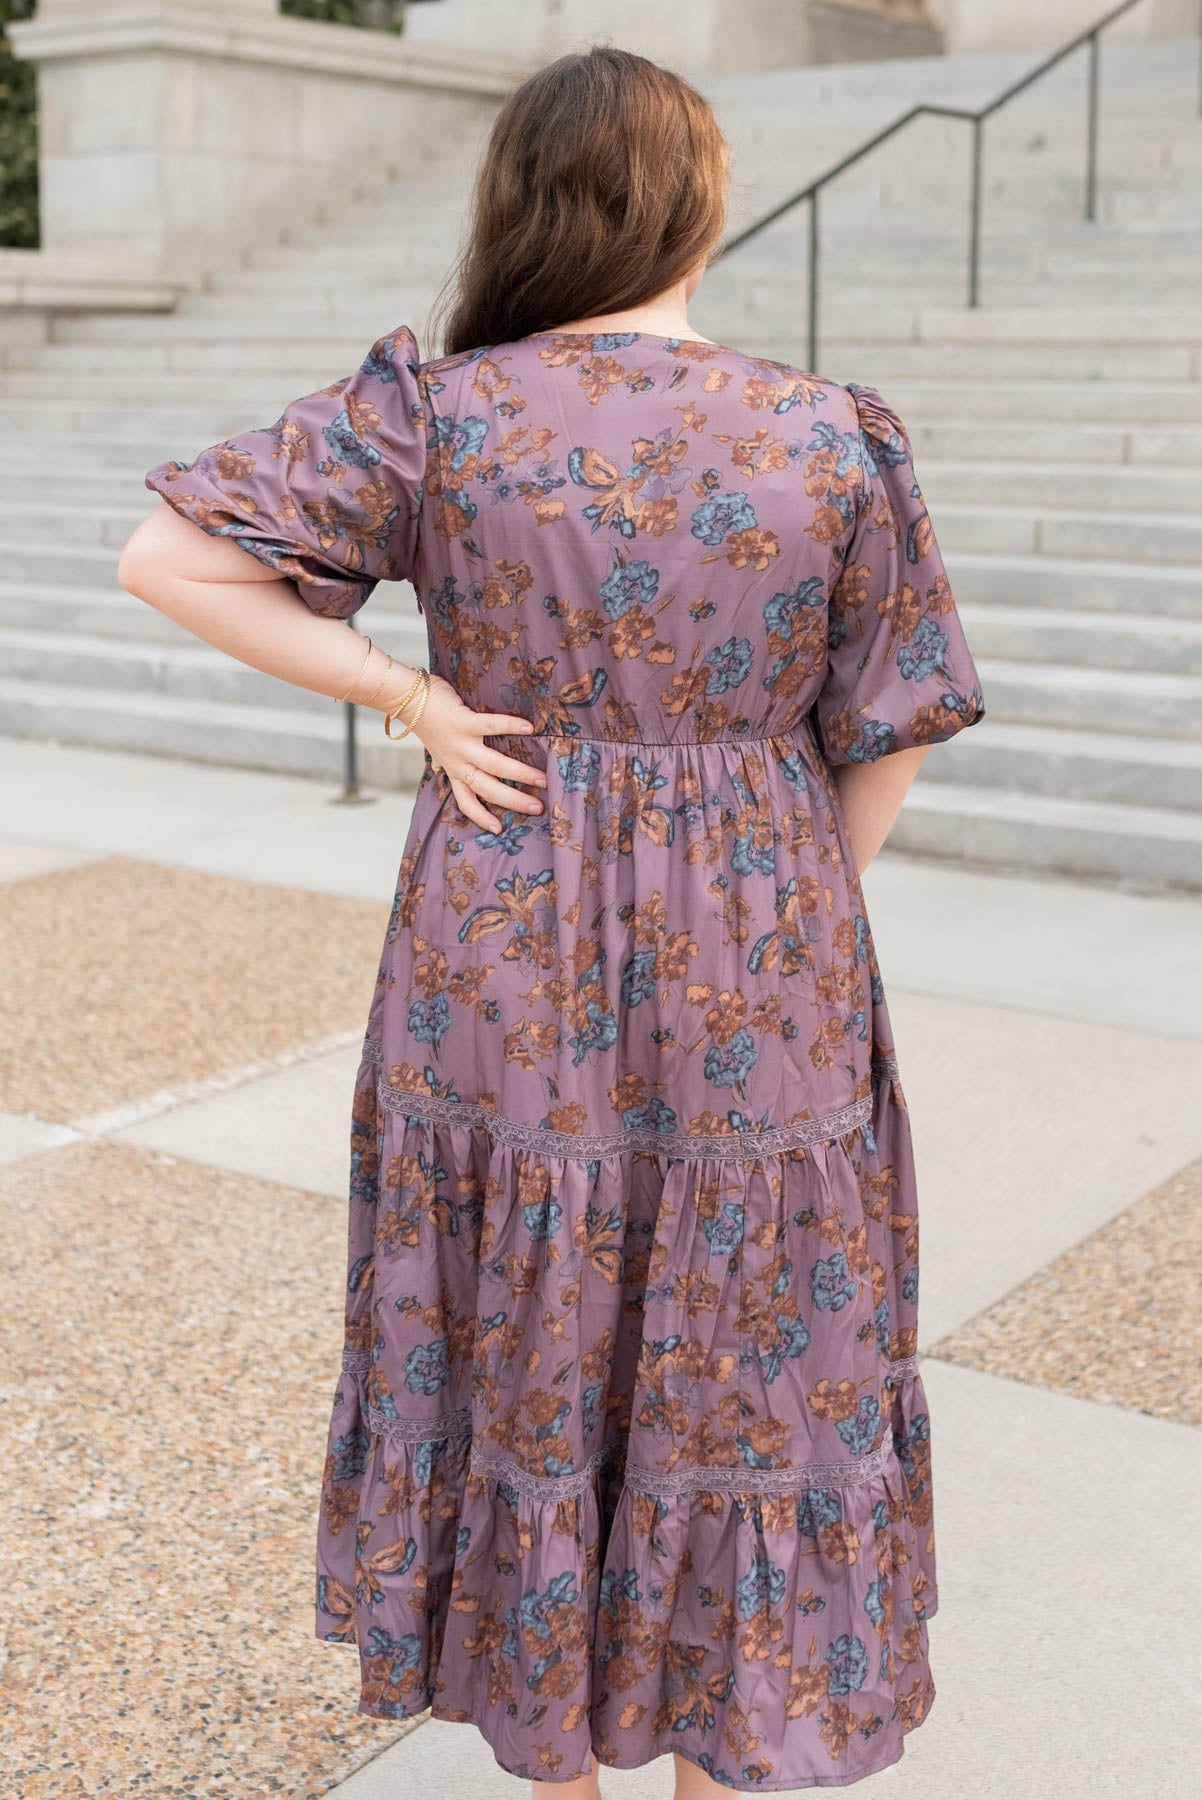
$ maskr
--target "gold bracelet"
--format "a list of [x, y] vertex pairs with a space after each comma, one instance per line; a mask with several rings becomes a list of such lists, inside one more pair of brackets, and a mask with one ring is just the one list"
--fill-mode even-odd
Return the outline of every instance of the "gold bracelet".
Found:
[[391, 654], [386, 652], [387, 658], [387, 667], [377, 687], [367, 699], [361, 703], [365, 707], [371, 707], [386, 681], [393, 665]]
[[340, 697], [334, 696], [334, 703], [338, 704], [347, 700], [362, 677], [372, 652], [372, 642], [369, 635], [367, 641], [368, 648], [361, 668], [345, 694]]
[[[419, 670], [413, 682], [401, 697], [386, 709], [384, 723], [385, 735], [392, 739], [394, 735], [389, 727], [393, 718], [399, 716], [404, 707], [408, 705], [422, 683], [428, 677], [426, 670]], [[405, 731], [396, 734], [397, 738], [405, 736], [410, 727], [406, 727]]]
[[423, 668], [419, 673], [419, 681], [423, 687], [423, 693], [413, 720], [399, 733], [393, 734], [389, 728], [393, 717], [397, 717], [401, 709], [408, 702], [409, 694], [385, 715], [385, 733], [391, 741], [398, 742], [415, 729], [429, 697], [431, 686], [429, 671]]
[[410, 726], [410, 731], [415, 731], [430, 696], [432, 683], [428, 669], [422, 671], [425, 678], [423, 693]]

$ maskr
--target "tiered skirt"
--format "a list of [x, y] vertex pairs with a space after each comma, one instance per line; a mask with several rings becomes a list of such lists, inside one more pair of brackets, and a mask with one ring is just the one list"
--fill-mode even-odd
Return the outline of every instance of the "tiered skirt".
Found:
[[915, 1349], [918, 1249], [908, 1117], [893, 1057], [874, 1060], [871, 1088], [837, 1113], [773, 1131], [699, 1139], [578, 1139], [510, 1122], [478, 1107], [391, 1088], [370, 1038], [360, 1064], [354, 1109], [345, 1350], [330, 1420], [317, 1547], [317, 1636], [358, 1645], [362, 1713], [399, 1720], [423, 1712], [476, 1725], [511, 1774], [567, 1782], [598, 1762], [628, 1768], [675, 1751], [730, 1789], [749, 1792], [846, 1785], [895, 1761], [934, 1700], [926, 1627], [937, 1606], [929, 1420]]

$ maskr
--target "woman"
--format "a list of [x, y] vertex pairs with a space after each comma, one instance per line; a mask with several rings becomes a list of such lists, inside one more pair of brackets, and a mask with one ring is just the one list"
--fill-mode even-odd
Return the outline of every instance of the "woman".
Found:
[[[895, 1761], [933, 1699], [926, 1626], [936, 1607], [928, 1419], [916, 1361], [917, 1221], [908, 1121], [858, 875], [879, 848], [926, 750], [982, 717], [982, 699], [899, 419], [876, 394], [713, 343], [690, 330], [685, 310], [723, 231], [727, 152], [709, 107], [684, 81], [640, 57], [600, 48], [542, 69], [510, 98], [491, 133], [443, 356], [423, 362], [407, 326], [378, 339], [356, 373], [290, 405], [278, 422], [147, 474], [168, 504], [134, 533], [120, 564], [124, 585], [212, 644], [287, 681], [377, 709], [390, 735], [414, 731], [426, 750], [354, 1094], [344, 1373], [333, 1402], [318, 1535], [317, 1635], [359, 1645], [362, 1713], [471, 1721], [536, 1795], [597, 1796], [597, 1763], [629, 1768], [674, 1751], [678, 1797], [848, 1784]], [[342, 626], [380, 579], [411, 579], [427, 617], [432, 675], [402, 667]]]

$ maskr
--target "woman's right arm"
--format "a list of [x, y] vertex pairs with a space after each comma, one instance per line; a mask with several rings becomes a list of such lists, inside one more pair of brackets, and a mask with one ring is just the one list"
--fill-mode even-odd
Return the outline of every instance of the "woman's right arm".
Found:
[[[355, 701], [385, 714], [410, 690], [417, 672], [373, 646], [368, 655], [363, 638], [340, 618], [318, 616], [302, 598], [295, 583], [238, 546], [232, 537], [211, 534], [164, 503], [136, 528], [122, 551], [117, 574], [122, 586], [208, 644], [265, 673], [317, 693], [340, 699], [353, 688]], [[544, 772], [503, 754], [483, 742], [487, 736], [531, 732], [531, 722], [517, 716], [483, 713], [466, 706], [449, 683], [435, 676], [415, 734], [429, 751], [435, 767], [444, 769], [463, 814], [487, 830], [501, 830], [502, 822], [488, 806], [540, 814], [543, 803], [508, 784], [545, 787]], [[420, 688], [398, 716], [408, 724], [421, 698]]]
[[857, 868], [862, 872], [884, 844], [919, 768], [931, 746], [927, 745], [897, 751], [874, 762], [839, 764], [831, 771], [841, 802], [849, 842]]

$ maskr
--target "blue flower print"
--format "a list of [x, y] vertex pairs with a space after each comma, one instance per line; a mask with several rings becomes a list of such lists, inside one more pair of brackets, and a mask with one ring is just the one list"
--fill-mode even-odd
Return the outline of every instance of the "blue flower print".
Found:
[[557, 1234], [563, 1222], [562, 1209], [558, 1201], [549, 1198], [523, 1207], [523, 1221], [526, 1229], [533, 1241], [548, 1241]]
[[604, 1389], [599, 1382], [584, 1388], [581, 1400], [581, 1423], [586, 1436], [592, 1433], [600, 1422], [604, 1395]]
[[599, 591], [607, 617], [615, 620], [621, 617], [634, 605], [650, 605], [655, 599], [659, 583], [659, 573], [645, 560], [630, 562], [618, 555], [612, 572], [600, 586]]
[[586, 742], [557, 757], [558, 772], [566, 791], [576, 793], [587, 792], [596, 785], [601, 765], [601, 756], [597, 744]]
[[330, 1449], [333, 1460], [332, 1479], [337, 1482], [350, 1482], [365, 1471], [371, 1436], [365, 1427], [356, 1427], [345, 1435], [335, 1438]]
[[744, 1242], [745, 1214], [742, 1202], [729, 1201], [724, 1203], [719, 1214], [702, 1222], [710, 1253], [730, 1255], [734, 1254]]
[[623, 1130], [651, 1130], [661, 1133], [673, 1133], [677, 1128], [677, 1115], [674, 1109], [658, 1096], [652, 1096], [645, 1104], [624, 1109], [621, 1115]]
[[618, 1040], [618, 1024], [613, 1011], [590, 999], [584, 1009], [586, 1023], [583, 1030], [569, 1037], [567, 1041], [574, 1051], [573, 1066], [579, 1066], [585, 1062], [590, 1053], [600, 1053], [612, 1047]]
[[703, 1065], [706, 1078], [719, 1088], [733, 1087], [745, 1079], [760, 1058], [750, 1031], [744, 1027], [735, 1033], [726, 1045], [714, 1045], [707, 1051]]
[[445, 993], [440, 993], [427, 1000], [416, 1000], [411, 1003], [408, 1015], [408, 1028], [417, 1041], [431, 1043], [436, 1055], [451, 1022], [449, 1001]]
[[439, 1392], [449, 1380], [449, 1345], [447, 1339], [436, 1339], [427, 1344], [416, 1344], [410, 1351], [405, 1361], [406, 1385], [411, 1393], [431, 1396]]
[[821, 578], [813, 577], [798, 582], [772, 596], [763, 609], [766, 627], [769, 633], [789, 641], [801, 636], [806, 627], [805, 613], [822, 607], [825, 599], [825, 590]]
[[334, 453], [335, 457], [353, 467], [368, 469], [378, 466], [382, 461], [382, 452], [374, 445], [365, 443], [356, 435], [345, 408], [322, 430], [322, 435]]
[[[360, 363], [359, 373], [371, 376], [385, 385], [398, 385], [398, 376], [393, 360], [397, 346], [402, 341], [399, 333], [392, 333], [370, 348]], [[412, 373], [414, 364], [406, 363]]]
[[832, 421], [818, 421], [815, 425], [814, 434], [806, 447], [813, 451], [834, 453], [835, 460], [833, 472], [836, 479], [845, 480], [852, 470], [861, 467], [863, 462], [861, 441], [859, 433], [843, 433]]
[[579, 1597], [574, 1574], [565, 1572], [552, 1578], [544, 1590], [533, 1589], [521, 1594], [518, 1605], [518, 1616], [523, 1629], [534, 1631], [536, 1637], [548, 1641], [552, 1634], [551, 1614], [561, 1607], [574, 1605]]
[[812, 1301], [821, 1310], [839, 1311], [854, 1299], [857, 1291], [857, 1284], [850, 1271], [844, 1251], [837, 1251], [830, 1258], [817, 1260], [812, 1268], [810, 1284]]
[[715, 495], [703, 502], [691, 515], [692, 535], [711, 547], [720, 547], [728, 535], [744, 530], [754, 529], [757, 524], [757, 516], [746, 493], [727, 493]]
[[875, 1444], [880, 1428], [880, 1410], [878, 1400], [873, 1396], [861, 1394], [855, 1414], [839, 1422], [836, 1428], [839, 1436], [854, 1455], [866, 1454]]
[[847, 753], [849, 760], [857, 762], [874, 762], [889, 752], [896, 734], [894, 726], [888, 722], [869, 720], [862, 725], [858, 738], [849, 748]]
[[936, 617], [928, 615], [922, 618], [909, 643], [903, 643], [898, 647], [896, 659], [898, 669], [905, 680], [926, 681], [937, 669], [943, 666], [949, 647], [949, 637], [940, 627]]
[[777, 1315], [775, 1322], [777, 1330], [776, 1339], [768, 1349], [759, 1351], [759, 1362], [765, 1381], [770, 1384], [777, 1378], [784, 1368], [785, 1362], [801, 1355], [811, 1342], [811, 1334], [802, 1318]]
[[623, 1004], [634, 1007], [653, 996], [656, 985], [654, 971], [657, 955], [654, 949], [637, 951], [623, 972], [620, 987], [620, 996]]
[[439, 449], [450, 449], [449, 467], [458, 473], [470, 457], [478, 453], [483, 446], [490, 428], [488, 420], [474, 416], [468, 416], [460, 420], [436, 414], [432, 424]]
[[879, 1577], [870, 1584], [863, 1602], [864, 1609], [873, 1625], [879, 1627], [885, 1616], [884, 1598], [887, 1591], [886, 1585]]
[[765, 1558], [756, 1558], [749, 1572], [736, 1585], [737, 1608], [740, 1618], [749, 1619], [767, 1605], [779, 1605], [784, 1596], [786, 1583], [784, 1570]]
[[804, 761], [797, 750], [793, 749], [777, 756], [777, 766], [792, 789], [797, 793], [808, 792], [809, 786]]
[[427, 591], [425, 606], [426, 613], [444, 636], [453, 637], [457, 613], [464, 603], [464, 598], [453, 574], [449, 574], [436, 586], [431, 586]]
[[707, 679], [706, 688], [707, 695], [718, 695], [738, 686], [745, 680], [753, 664], [753, 652], [751, 643], [747, 638], [736, 639], [732, 637], [709, 652], [705, 660], [711, 671]]
[[[701, 1752], [698, 1756], [697, 1760], [704, 1773], [717, 1785], [737, 1791], [738, 1785], [734, 1779], [718, 1768], [709, 1752]], [[691, 1714], [673, 1722], [673, 1730], [687, 1730], [694, 1722]], [[733, 1685], [734, 1676], [731, 1671], [730, 1681]]]
[[389, 1663], [388, 1680], [393, 1683], [399, 1682], [405, 1673], [420, 1666], [425, 1653], [425, 1645], [421, 1634], [409, 1633], [394, 1637], [381, 1627], [374, 1626], [368, 1629], [363, 1649], [365, 1660], [387, 1659]]
[[481, 850], [500, 849], [510, 856], [521, 855], [524, 839], [530, 835], [534, 827], [520, 820], [516, 814], [507, 809], [501, 812], [502, 829], [499, 833], [483, 828], [475, 834], [475, 843]]
[[858, 1637], [850, 1634], [843, 1634], [829, 1645], [824, 1654], [824, 1660], [831, 1666], [829, 1693], [841, 1695], [861, 1688], [866, 1678], [868, 1665], [865, 1645]]
[[602, 1575], [599, 1586], [599, 1606], [610, 1611], [623, 1600], [638, 1604], [641, 1597], [638, 1582], [638, 1575], [636, 1569], [627, 1569], [622, 1571], [608, 1570]]

